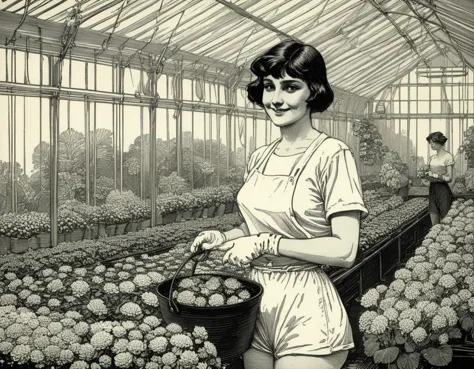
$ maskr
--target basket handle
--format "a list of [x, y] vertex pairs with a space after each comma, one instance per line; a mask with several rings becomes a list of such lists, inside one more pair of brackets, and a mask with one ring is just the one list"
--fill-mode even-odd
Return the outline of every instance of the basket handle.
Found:
[[191, 273], [191, 275], [194, 275], [198, 262], [205, 261], [209, 255], [210, 250], [204, 250], [200, 248], [191, 255], [185, 260], [184, 260], [175, 273], [173, 277], [170, 285], [169, 294], [169, 305], [170, 311], [174, 313], [179, 314], [179, 310], [173, 297], [173, 288], [175, 283], [175, 279], [176, 279], [179, 273], [187, 263], [191, 260], [196, 259], [194, 262]]

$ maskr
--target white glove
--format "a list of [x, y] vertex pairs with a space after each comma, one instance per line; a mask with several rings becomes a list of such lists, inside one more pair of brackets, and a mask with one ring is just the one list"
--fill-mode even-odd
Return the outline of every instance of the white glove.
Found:
[[[224, 248], [229, 250], [227, 252], [222, 259], [224, 263], [230, 263], [241, 267], [249, 264], [253, 260], [264, 254], [279, 255], [278, 246], [279, 246], [279, 242], [282, 237], [281, 235], [276, 235], [268, 233], [261, 233], [257, 235], [248, 236], [239, 238], [228, 243]], [[228, 244], [230, 248], [228, 248]]]
[[227, 241], [226, 235], [219, 231], [213, 230], [208, 231], [204, 231], [198, 234], [191, 246], [191, 252], [193, 253], [197, 251], [200, 245], [203, 250], [212, 250], [217, 249]]

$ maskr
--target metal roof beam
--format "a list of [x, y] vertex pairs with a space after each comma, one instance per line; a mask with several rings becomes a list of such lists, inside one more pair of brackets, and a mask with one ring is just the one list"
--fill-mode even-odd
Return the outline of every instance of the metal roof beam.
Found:
[[288, 38], [298, 42], [302, 42], [295, 37], [288, 34], [282, 31], [275, 27], [271, 24], [265, 21], [260, 18], [253, 15], [236, 5], [225, 0], [214, 0], [217, 2], [231, 9], [236, 13], [244, 17], [249, 19], [263, 27], [271, 31]]
[[429, 67], [426, 60], [423, 57], [418, 51], [413, 41], [398, 25], [381, 6], [376, 0], [369, 0], [372, 5], [382, 14], [383, 14], [388, 21], [394, 26], [399, 34], [405, 39], [412, 49], [418, 56], [421, 60], [422, 59], [426, 66]]

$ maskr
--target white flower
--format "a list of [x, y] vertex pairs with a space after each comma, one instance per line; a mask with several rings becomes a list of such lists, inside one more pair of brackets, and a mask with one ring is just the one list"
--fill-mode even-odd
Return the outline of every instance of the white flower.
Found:
[[113, 337], [111, 334], [104, 331], [101, 331], [96, 333], [92, 336], [90, 343], [93, 345], [96, 350], [104, 350], [112, 345], [113, 341]]
[[373, 334], [380, 334], [384, 333], [388, 326], [388, 319], [384, 316], [380, 316], [379, 314], [372, 322], [371, 327], [370, 329]]
[[125, 293], [130, 293], [135, 291], [136, 287], [134, 283], [130, 281], [124, 281], [119, 284], [119, 288], [120, 292]]
[[79, 297], [83, 296], [87, 293], [89, 292], [90, 288], [87, 282], [81, 280], [77, 280], [79, 281], [76, 281], [71, 284], [72, 292], [74, 296]]
[[446, 327], [447, 325], [447, 320], [444, 316], [440, 315], [435, 315], [432, 320], [432, 327], [434, 331], [439, 330]]
[[405, 284], [402, 280], [398, 279], [396, 279], [390, 284], [390, 288], [398, 292], [403, 292], [404, 288], [405, 288]]
[[133, 284], [134, 282], [136, 286], [141, 287], [148, 287], [152, 282], [152, 280], [148, 275], [144, 274], [137, 274], [133, 280]]
[[365, 311], [361, 316], [359, 319], [359, 327], [361, 332], [366, 332], [371, 326], [372, 322], [378, 315], [376, 312], [372, 311]]
[[101, 315], [105, 315], [109, 312], [103, 300], [99, 299], [93, 299], [88, 303], [87, 307], [92, 313], [99, 316]]
[[456, 282], [455, 278], [452, 275], [446, 274], [439, 279], [438, 284], [443, 287], [446, 288], [453, 288], [456, 286]]
[[449, 339], [449, 335], [446, 333], [444, 333], [440, 335], [438, 339], [439, 339], [440, 344], [443, 345], [447, 343], [448, 343]]
[[399, 321], [399, 326], [402, 332], [407, 333], [407, 334], [412, 332], [415, 326], [415, 323], [410, 319], [403, 319]]
[[135, 317], [143, 313], [141, 309], [140, 306], [132, 302], [127, 302], [120, 308], [120, 312], [124, 315], [132, 317]]
[[361, 303], [361, 305], [366, 308], [372, 307], [377, 305], [378, 300], [380, 296], [376, 289], [373, 288], [369, 290], [362, 296]]
[[144, 303], [150, 306], [156, 307], [159, 306], [158, 296], [151, 292], [146, 292], [142, 294], [141, 297]]
[[427, 337], [427, 333], [425, 329], [421, 327], [418, 327], [414, 329], [410, 334], [412, 338], [415, 343], [419, 343], [423, 342], [426, 338]]

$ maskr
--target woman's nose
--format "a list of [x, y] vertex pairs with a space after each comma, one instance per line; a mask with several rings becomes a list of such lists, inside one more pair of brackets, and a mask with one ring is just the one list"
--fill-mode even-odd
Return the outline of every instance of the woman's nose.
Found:
[[271, 100], [272, 105], [276, 107], [279, 107], [284, 104], [283, 103], [282, 97], [280, 91], [276, 90], [275, 90], [272, 97], [272, 102]]

